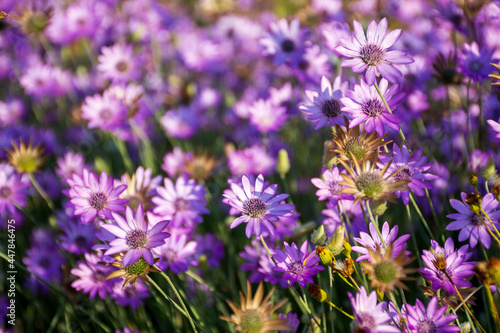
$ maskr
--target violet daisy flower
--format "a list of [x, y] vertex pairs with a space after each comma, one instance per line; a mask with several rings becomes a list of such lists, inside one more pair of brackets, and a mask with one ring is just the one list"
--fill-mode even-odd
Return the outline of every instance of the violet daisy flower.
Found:
[[464, 44], [458, 58], [459, 70], [466, 76], [471, 78], [474, 83], [478, 82], [482, 82], [487, 78], [491, 71], [490, 68], [490, 63], [495, 61], [492, 58], [495, 51], [494, 49], [490, 50], [483, 46], [480, 49], [478, 45], [475, 41], [470, 44]]
[[271, 32], [266, 34], [266, 36], [259, 41], [264, 47], [263, 55], [274, 55], [274, 60], [275, 64], [280, 65], [288, 61], [293, 65], [297, 65], [302, 58], [305, 48], [305, 41], [307, 37], [307, 31], [301, 28], [299, 20], [295, 18], [292, 22], [288, 23], [286, 19], [282, 19], [277, 22], [271, 23], [270, 28]]
[[65, 180], [71, 178], [74, 173], [81, 176], [85, 167], [86, 167], [85, 162], [83, 155], [79, 153], [75, 153], [68, 151], [63, 157], [59, 157], [57, 160], [58, 167], [57, 167], [56, 171], [59, 176]]
[[286, 252], [279, 249], [275, 249], [274, 259], [275, 259], [278, 265], [272, 269], [275, 271], [284, 273], [283, 279], [291, 281], [289, 282], [292, 287], [296, 281], [300, 286], [305, 287], [307, 282], [312, 283], [314, 282], [312, 278], [315, 275], [320, 271], [324, 270], [324, 267], [317, 265], [320, 261], [320, 257], [316, 254], [316, 250], [309, 251], [309, 242], [306, 240], [299, 249], [295, 243], [291, 243], [291, 247], [287, 242], [284, 242]]
[[206, 205], [205, 194], [205, 186], [196, 183], [193, 179], [188, 179], [183, 177], [179, 177], [174, 184], [170, 179], [164, 178], [164, 187], [159, 186], [155, 187], [158, 195], [151, 200], [157, 206], [152, 210], [156, 214], [162, 216], [166, 219], [171, 220], [171, 226], [177, 228], [185, 225], [189, 227], [202, 222], [202, 218], [199, 214], [206, 214], [210, 211], [203, 207]]
[[500, 138], [500, 123], [497, 122], [493, 120], [489, 119], [490, 120], [487, 120], [488, 123], [495, 132], [497, 132], [496, 136], [499, 140]]
[[112, 267], [102, 264], [100, 258], [94, 254], [89, 254], [85, 254], [85, 262], [79, 261], [77, 262], [78, 268], [71, 269], [72, 274], [80, 278], [76, 280], [70, 285], [75, 289], [84, 293], [88, 293], [91, 300], [98, 294], [101, 299], [105, 299], [107, 293], [112, 294], [114, 285], [117, 279], [105, 279], [113, 271]]
[[260, 174], [267, 175], [273, 170], [276, 162], [274, 158], [270, 156], [264, 147], [257, 145], [252, 146], [241, 150], [233, 150], [228, 152], [228, 166], [232, 174], [239, 177], [248, 174]]
[[280, 129], [285, 123], [288, 118], [287, 111], [285, 107], [274, 105], [272, 101], [268, 99], [268, 100], [259, 99], [250, 106], [249, 109], [250, 122], [255, 125], [258, 130], [262, 132], [276, 131]]
[[443, 287], [448, 293], [452, 294], [456, 293], [454, 286], [458, 287], [471, 287], [472, 285], [467, 278], [475, 274], [473, 270], [475, 262], [466, 262], [473, 254], [468, 252], [469, 246], [465, 245], [456, 250], [452, 239], [448, 238], [443, 249], [436, 241], [431, 240], [432, 252], [427, 250], [423, 250], [422, 258], [427, 267], [422, 267], [418, 270], [425, 278], [431, 282], [431, 286], [433, 290], [437, 290]]
[[139, 78], [140, 74], [139, 66], [137, 56], [134, 55], [134, 49], [132, 45], [124, 44], [117, 44], [107, 47], [106, 46], [101, 49], [101, 54], [98, 58], [99, 62], [97, 66], [98, 71], [102, 72], [104, 77], [113, 81], [113, 83], [117, 83], [126, 82], [130, 80], [136, 80]]
[[[352, 128], [364, 123], [364, 129], [369, 133], [375, 130], [380, 137], [384, 134], [384, 125], [396, 131], [400, 129], [399, 123], [403, 121], [400, 117], [392, 113], [389, 113], [383, 101], [374, 86], [370, 86], [361, 79], [361, 84], [356, 84], [353, 91], [347, 89], [344, 93], [345, 97], [340, 99], [344, 106], [341, 110], [350, 114], [353, 119], [348, 127]], [[403, 93], [399, 93], [399, 85], [393, 85], [388, 89], [388, 80], [382, 79], [380, 82], [380, 90], [392, 112], [399, 105], [403, 97]]]
[[94, 96], [87, 96], [81, 108], [82, 112], [82, 118], [89, 121], [88, 126], [90, 128], [98, 128], [104, 131], [107, 130], [111, 131], [116, 129], [123, 124], [127, 116], [127, 107], [120, 100], [115, 98], [108, 94], [102, 96], [96, 93]]
[[199, 235], [196, 240], [197, 244], [198, 244], [196, 258], [197, 256], [198, 261], [205, 261], [208, 265], [211, 268], [220, 266], [220, 261], [224, 256], [225, 249], [223, 241], [217, 238], [215, 234], [208, 233], [203, 236]]
[[315, 124], [315, 128], [316, 130], [321, 128], [328, 124], [332, 126], [339, 125], [343, 125], [344, 121], [341, 115], [342, 104], [340, 100], [343, 96], [343, 91], [349, 88], [349, 81], [341, 82], [341, 76], [337, 76], [332, 86], [327, 77], [323, 76], [321, 80], [321, 89], [313, 91], [307, 89], [305, 92], [310, 102], [299, 107], [301, 111], [307, 114], [307, 119], [312, 120]]
[[121, 185], [114, 188], [113, 185], [114, 182], [113, 177], [108, 177], [105, 171], [101, 172], [99, 179], [95, 173], [91, 173], [84, 168], [82, 178], [74, 173], [72, 179], [66, 180], [71, 187], [68, 192], [68, 196], [71, 198], [71, 202], [75, 207], [74, 215], [82, 215], [82, 223], [89, 223], [97, 216], [102, 219], [112, 219], [111, 212], [122, 212], [126, 209], [124, 204], [129, 200], [119, 198], [119, 195], [126, 189], [126, 185]]
[[170, 234], [162, 232], [170, 222], [165, 220], [157, 223], [152, 227], [148, 225], [144, 219], [144, 212], [142, 204], [139, 204], [134, 216], [133, 210], [128, 205], [126, 208], [126, 220], [118, 214], [112, 212], [112, 216], [118, 225], [108, 224], [101, 225], [102, 227], [117, 237], [109, 243], [110, 247], [104, 254], [109, 255], [120, 253], [126, 251], [122, 261], [124, 267], [134, 264], [142, 256], [149, 265], [154, 265], [154, 257], [150, 249], [163, 245]]
[[290, 327], [292, 329], [290, 330], [280, 330], [277, 332], [282, 333], [293, 333], [297, 332], [297, 330], [301, 322], [298, 318], [298, 315], [290, 311], [285, 315], [280, 313], [278, 317], [278, 318], [283, 319], [287, 319], [286, 325]]
[[426, 173], [432, 166], [432, 163], [427, 163], [427, 156], [422, 156], [423, 147], [422, 147], [416, 151], [411, 156], [406, 146], [403, 146], [401, 149], [394, 143], [392, 157], [388, 155], [381, 155], [379, 156], [381, 163], [378, 164], [382, 169], [384, 165], [392, 161], [392, 163], [385, 173], [390, 174], [402, 168], [404, 168], [394, 176], [395, 181], [406, 180], [410, 182], [408, 184], [409, 190], [405, 191], [396, 191], [397, 196], [402, 198], [404, 204], [408, 206], [410, 195], [410, 191], [418, 196], [423, 196], [425, 193], [424, 189], [432, 189], [433, 187], [430, 181], [440, 178], [438, 176]]
[[438, 301], [437, 297], [432, 297], [427, 306], [427, 307], [417, 298], [414, 307], [406, 303], [406, 313], [402, 315], [406, 320], [409, 328], [411, 332], [425, 332], [442, 333], [461, 332], [460, 327], [453, 325], [448, 325], [456, 320], [458, 316], [454, 314], [445, 314], [448, 308], [446, 305], [438, 308]]
[[[391, 230], [388, 223], [389, 222], [384, 222], [381, 232], [383, 242], [382, 242], [374, 225], [371, 221], [369, 227], [370, 231], [370, 235], [364, 232], [360, 232], [359, 238], [352, 238], [358, 243], [363, 246], [352, 246], [352, 250], [362, 254], [362, 255], [358, 257], [356, 261], [367, 260], [371, 262], [368, 250], [369, 247], [374, 253], [378, 247], [381, 256], [384, 256], [386, 250], [384, 244], [384, 242], [387, 247], [392, 244], [393, 256], [395, 259], [407, 246], [406, 242], [410, 236], [409, 234], [402, 235], [401, 237], [397, 238], [398, 230], [398, 225], [395, 225]], [[407, 251], [408, 256], [411, 253]]]
[[196, 134], [197, 130], [200, 125], [200, 116], [198, 112], [194, 108], [185, 106], [180, 106], [176, 109], [173, 109], [168, 111], [160, 118], [160, 122], [164, 128], [168, 136], [171, 136], [176, 138], [185, 139], [189, 138]]
[[346, 186], [339, 184], [344, 181], [340, 175], [338, 167], [332, 166], [332, 170], [322, 167], [322, 179], [318, 178], [312, 178], [311, 183], [319, 189], [316, 192], [319, 201], [330, 199], [335, 207], [339, 199], [352, 200], [354, 199], [350, 194], [341, 193], [342, 189]]
[[249, 239], [253, 233], [258, 237], [262, 234], [262, 227], [267, 229], [271, 235], [275, 236], [275, 229], [271, 222], [277, 222], [280, 216], [284, 216], [292, 213], [294, 206], [289, 204], [285, 204], [279, 203], [284, 199], [288, 198], [289, 194], [276, 194], [277, 189], [277, 185], [264, 186], [264, 178], [262, 174], [256, 178], [255, 184], [251, 184], [249, 180], [246, 176], [242, 176], [242, 187], [235, 183], [230, 184], [231, 189], [236, 196], [230, 195], [227, 192], [222, 195], [227, 199], [227, 203], [243, 214], [231, 222], [230, 227], [232, 229], [243, 223], [247, 223], [246, 230], [246, 235]]
[[143, 300], [151, 296], [150, 295], [147, 288], [144, 284], [140, 278], [135, 285], [128, 284], [123, 288], [121, 284], [115, 284], [111, 296], [111, 298], [115, 300], [116, 303], [122, 307], [129, 306], [133, 309], [137, 311], [138, 306], [144, 304]]
[[[478, 215], [472, 211], [466, 201], [467, 194], [463, 192], [461, 194], [462, 202], [455, 199], [450, 199], [450, 204], [459, 212], [452, 214], [446, 216], [449, 218], [455, 220], [446, 227], [446, 230], [461, 230], [457, 239], [461, 242], [469, 239], [470, 246], [473, 248], [477, 245], [478, 241], [481, 241], [485, 248], [489, 249], [491, 244], [491, 239], [490, 234], [487, 229], [493, 230], [491, 223], [481, 211]], [[494, 211], [499, 207], [499, 203], [493, 194], [489, 193], [481, 201], [481, 206], [483, 209], [491, 219], [497, 228], [500, 228], [498, 221], [500, 217], [500, 211]]]
[[357, 292], [355, 297], [349, 292], [348, 294], [355, 318], [351, 325], [352, 332], [388, 333], [400, 333], [400, 330], [394, 326], [388, 325], [389, 321], [396, 316], [396, 313], [390, 312], [386, 312], [387, 302], [377, 302], [377, 294], [374, 290], [368, 295], [364, 286], [361, 286], [360, 290]]
[[350, 40], [343, 38], [341, 40], [342, 45], [336, 48], [337, 53], [350, 59], [342, 61], [341, 66], [346, 67], [352, 67], [353, 72], [358, 73], [366, 72], [365, 77], [368, 84], [373, 85], [376, 81], [376, 76], [380, 74], [384, 78], [393, 84], [404, 75], [392, 64], [407, 64], [415, 62], [405, 51], [399, 50], [392, 50], [392, 46], [398, 41], [401, 35], [401, 29], [397, 29], [392, 31], [386, 35], [388, 23], [385, 17], [377, 24], [376, 20], [372, 20], [368, 25], [366, 37], [360, 22], [354, 20], [353, 24], [354, 32]]
[[15, 205], [18, 205], [22, 207], [26, 206], [26, 200], [27, 189], [30, 185], [30, 181], [26, 179], [23, 179], [23, 177], [15, 171], [9, 167], [10, 168], [0, 168], [0, 215], [7, 211], [14, 215], [16, 209]]
[[61, 213], [57, 220], [60, 227], [64, 234], [60, 236], [61, 246], [68, 252], [78, 255], [87, 253], [95, 243], [96, 238], [95, 234], [96, 230], [95, 225], [91, 224], [83, 224], [73, 218], [68, 217], [65, 213]]
[[166, 239], [165, 243], [161, 246], [157, 247], [153, 249], [154, 254], [160, 259], [155, 265], [161, 270], [164, 271], [170, 268], [170, 270], [176, 274], [180, 274], [180, 273], [188, 270], [188, 266], [197, 266], [198, 264], [195, 258], [198, 244], [196, 241], [189, 241], [187, 234], [179, 234], [173, 233], [170, 238]]

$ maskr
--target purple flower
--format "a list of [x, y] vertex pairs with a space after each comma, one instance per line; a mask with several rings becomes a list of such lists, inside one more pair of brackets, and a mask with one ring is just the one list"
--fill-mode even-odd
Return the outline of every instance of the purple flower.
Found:
[[[362, 254], [362, 255], [358, 257], [356, 261], [369, 260], [371, 263], [368, 248], [375, 252], [378, 247], [382, 257], [384, 256], [385, 252], [384, 242], [386, 246], [393, 245], [393, 257], [395, 258], [406, 248], [406, 242], [410, 236], [409, 234], [402, 235], [401, 237], [397, 238], [398, 230], [398, 225], [395, 225], [391, 230], [387, 221], [382, 226], [381, 234], [383, 241], [381, 240], [373, 223], [371, 222], [369, 226], [370, 231], [370, 235], [364, 232], [360, 232], [360, 238], [353, 238], [355, 241], [364, 246], [352, 246], [352, 250]], [[410, 254], [407, 250], [408, 256]]]
[[[461, 194], [462, 202], [455, 199], [450, 199], [450, 203], [454, 209], [458, 210], [458, 213], [447, 215], [448, 218], [455, 220], [446, 227], [446, 230], [460, 230], [458, 240], [462, 242], [468, 239], [470, 244], [471, 248], [475, 247], [480, 240], [485, 248], [489, 249], [491, 244], [491, 238], [487, 228], [493, 230], [492, 225], [483, 213], [479, 212], [479, 216], [472, 212], [469, 205], [465, 201], [467, 194], [463, 192]], [[499, 203], [492, 193], [485, 195], [481, 202], [481, 205], [483, 209], [488, 215], [494, 223], [497, 228], [500, 228], [498, 221], [500, 217], [500, 211], [494, 211], [499, 207]]]
[[96, 238], [95, 234], [96, 230], [95, 225], [91, 224], [83, 224], [73, 218], [69, 218], [65, 213], [61, 213], [58, 218], [58, 224], [64, 234], [60, 236], [61, 246], [67, 251], [76, 255], [87, 253], [95, 243]]
[[121, 284], [115, 284], [111, 296], [116, 302], [116, 303], [122, 307], [129, 306], [133, 309], [137, 311], [138, 306], [144, 304], [143, 300], [151, 296], [150, 295], [147, 288], [144, 284], [141, 279], [138, 279], [136, 285], [127, 284], [124, 289]]
[[176, 177], [182, 170], [186, 166], [186, 162], [192, 160], [193, 156], [192, 152], [188, 152], [184, 153], [179, 147], [174, 147], [173, 151], [165, 155], [163, 159], [163, 163], [161, 167], [168, 175], [172, 178]]
[[368, 296], [364, 286], [361, 286], [360, 290], [357, 292], [355, 297], [349, 292], [348, 294], [352, 308], [354, 313], [355, 321], [351, 324], [352, 332], [388, 333], [400, 333], [400, 331], [397, 327], [386, 324], [397, 315], [396, 313], [390, 312], [386, 312], [387, 302], [381, 302], [377, 304], [377, 293], [373, 290]]
[[299, 62], [298, 67], [293, 70], [294, 74], [298, 77], [299, 82], [304, 83], [310, 82], [315, 83], [323, 76], [331, 77], [330, 69], [329, 56], [326, 54], [321, 52], [321, 47], [318, 45], [313, 45], [306, 48], [303, 57]]
[[55, 98], [63, 95], [67, 93], [71, 86], [71, 79], [70, 74], [66, 71], [64, 71], [59, 68], [39, 63], [34, 63], [28, 67], [26, 71], [19, 80], [26, 93], [31, 95], [36, 98], [49, 97], [53, 97]]
[[464, 75], [471, 78], [474, 83], [478, 82], [482, 82], [486, 79], [488, 79], [488, 76], [491, 72], [491, 68], [490, 63], [495, 61], [491, 58], [496, 50], [489, 50], [484, 46], [480, 48], [475, 41], [470, 44], [464, 44], [462, 49], [458, 57], [459, 69]]
[[206, 205], [205, 196], [205, 187], [196, 183], [193, 179], [187, 180], [187, 178], [179, 177], [174, 184], [170, 179], [164, 178], [164, 187], [159, 186], [155, 188], [159, 196], [153, 197], [152, 202], [157, 206], [152, 210], [156, 214], [162, 216], [166, 219], [171, 221], [171, 226], [177, 228], [185, 225], [191, 227], [196, 224], [202, 222], [202, 218], [199, 214], [206, 214], [210, 212], [204, 206]]
[[97, 293], [101, 299], [105, 299], [107, 293], [112, 294], [114, 285], [117, 279], [112, 279], [106, 280], [106, 277], [113, 271], [112, 267], [100, 263], [101, 259], [97, 256], [93, 254], [85, 254], [86, 262], [78, 261], [78, 268], [73, 268], [70, 272], [80, 278], [76, 280], [70, 285], [75, 289], [84, 293], [88, 293], [91, 300], [95, 298]]
[[249, 107], [249, 114], [250, 122], [257, 127], [258, 130], [262, 132], [276, 131], [281, 128], [288, 118], [287, 111], [285, 107], [274, 105], [271, 100], [266, 100], [260, 99], [255, 102]]
[[[341, 211], [340, 213], [337, 204], [330, 200], [327, 204], [327, 209], [323, 210], [322, 214], [328, 217], [322, 222], [325, 227], [325, 232], [328, 237], [332, 236], [338, 226], [345, 226], [347, 235], [352, 231], [353, 236], [358, 236], [361, 231], [367, 232], [366, 223], [362, 213], [360, 202], [356, 202], [349, 200], [340, 200]], [[348, 217], [348, 224], [345, 215]], [[342, 218], [341, 214], [342, 211]]]
[[113, 81], [113, 83], [117, 83], [126, 82], [130, 80], [137, 80], [140, 75], [140, 71], [137, 56], [134, 55], [134, 49], [132, 45], [124, 44], [117, 44], [107, 47], [106, 46], [101, 49], [101, 55], [98, 56], [99, 63], [96, 68], [102, 73], [104, 77]]
[[200, 116], [197, 111], [193, 108], [184, 106], [179, 106], [179, 108], [167, 111], [161, 118], [160, 122], [168, 135], [176, 138], [185, 139], [192, 137], [196, 133], [198, 128], [200, 124]]
[[368, 26], [366, 37], [362, 26], [358, 21], [354, 20], [353, 24], [354, 34], [350, 40], [341, 38], [342, 46], [337, 46], [336, 50], [339, 54], [350, 59], [342, 61], [341, 66], [346, 67], [351, 67], [355, 73], [361, 73], [366, 70], [365, 78], [369, 85], [373, 85], [376, 80], [376, 76], [380, 74], [384, 78], [392, 83], [396, 83], [398, 79], [403, 76], [400, 70], [393, 66], [393, 64], [408, 64], [414, 61], [411, 57], [407, 56], [406, 52], [401, 50], [392, 50], [392, 46], [398, 41], [401, 35], [401, 29], [397, 29], [391, 32], [386, 35], [388, 23], [385, 17], [377, 24], [376, 20], [372, 20]]
[[148, 264], [153, 265], [154, 261], [153, 255], [150, 249], [163, 245], [170, 234], [162, 232], [170, 221], [164, 221], [156, 223], [154, 227], [148, 226], [144, 219], [144, 212], [142, 204], [139, 204], [134, 216], [132, 208], [126, 206], [126, 220], [121, 216], [113, 212], [112, 215], [118, 225], [108, 224], [102, 225], [102, 228], [114, 234], [117, 237], [109, 243], [110, 247], [104, 254], [109, 255], [120, 253], [126, 251], [122, 261], [124, 267], [135, 263], [142, 256]]
[[270, 26], [271, 32], [267, 33], [266, 37], [262, 38], [260, 42], [264, 47], [264, 55], [274, 55], [274, 64], [281, 65], [288, 61], [293, 65], [297, 65], [302, 58], [305, 47], [304, 43], [307, 37], [307, 32], [303, 29], [300, 28], [300, 23], [298, 19], [293, 20], [289, 25], [286, 19], [282, 19], [277, 22], [273, 22]]
[[203, 256], [208, 264], [209, 267], [211, 268], [220, 266], [220, 261], [224, 256], [224, 250], [225, 250], [223, 242], [217, 238], [214, 234], [207, 233], [206, 235], [197, 237], [196, 241], [198, 245], [197, 248], [197, 255], [198, 261]]
[[393, 177], [395, 181], [406, 180], [411, 181], [408, 183], [409, 191], [396, 191], [397, 196], [402, 198], [404, 204], [408, 206], [410, 194], [410, 191], [418, 196], [422, 196], [425, 194], [424, 189], [433, 189], [432, 183], [428, 182], [439, 178], [438, 176], [426, 173], [432, 166], [432, 163], [427, 163], [427, 156], [422, 156], [423, 147], [419, 149], [411, 156], [406, 146], [404, 146], [400, 149], [395, 143], [393, 146], [393, 156], [383, 155], [379, 156], [381, 162], [379, 166], [382, 168], [384, 164], [389, 163], [392, 159], [392, 163], [385, 173], [390, 174], [402, 168], [404, 168]]
[[491, 155], [487, 153], [483, 153], [482, 151], [478, 149], [474, 149], [471, 153], [468, 160], [468, 167], [470, 172], [477, 173], [481, 172], [482, 168], [487, 164], [489, 159]]
[[74, 174], [72, 179], [67, 179], [68, 183], [71, 187], [68, 192], [71, 202], [75, 207], [74, 215], [82, 215], [82, 223], [89, 223], [97, 216], [102, 219], [112, 219], [111, 212], [123, 212], [125, 208], [124, 204], [129, 201], [126, 199], [120, 199], [119, 195], [126, 189], [127, 185], [121, 185], [114, 188], [113, 185], [114, 181], [112, 177], [108, 177], [104, 170], [98, 179], [96, 173], [91, 173], [85, 168], [81, 179], [78, 175]]
[[56, 171], [58, 175], [62, 178], [66, 180], [72, 177], [75, 173], [80, 177], [83, 173], [83, 169], [86, 167], [85, 162], [83, 155], [79, 153], [75, 153], [68, 151], [63, 157], [59, 157], [57, 160], [58, 167]]
[[[399, 123], [403, 122], [400, 117], [392, 113], [389, 113], [383, 101], [376, 90], [375, 86], [368, 86], [362, 79], [360, 84], [356, 84], [353, 91], [347, 89], [344, 93], [346, 97], [340, 99], [344, 106], [341, 110], [350, 114], [353, 118], [349, 127], [352, 128], [360, 124], [364, 123], [364, 129], [369, 133], [375, 130], [380, 137], [384, 134], [384, 125], [396, 131], [400, 129]], [[392, 85], [389, 89], [387, 80], [383, 79], [380, 82], [380, 90], [392, 112], [397, 107], [403, 98], [403, 94], [399, 93], [399, 85]]]
[[184, 234], [179, 234], [173, 233], [170, 238], [166, 239], [165, 243], [161, 246], [153, 249], [154, 254], [160, 259], [156, 264], [159, 269], [163, 271], [169, 268], [173, 272], [177, 274], [188, 270], [188, 266], [197, 266], [198, 264], [194, 257], [198, 245], [196, 241], [188, 241], [188, 236]]
[[284, 216], [292, 213], [294, 206], [289, 204], [281, 204], [280, 202], [288, 197], [288, 194], [276, 194], [277, 189], [277, 185], [264, 186], [264, 179], [263, 175], [259, 175], [253, 185], [246, 176], [242, 176], [242, 187], [235, 183], [231, 183], [231, 189], [235, 195], [223, 194], [229, 204], [243, 215], [233, 220], [230, 226], [231, 230], [242, 223], [247, 223], [246, 231], [246, 235], [249, 239], [253, 233], [258, 237], [262, 234], [262, 227], [267, 229], [271, 235], [275, 236], [275, 229], [271, 223], [278, 221], [279, 216]]
[[291, 281], [289, 282], [292, 287], [296, 281], [300, 286], [305, 287], [307, 282], [312, 283], [314, 282], [312, 278], [315, 275], [320, 271], [324, 270], [324, 266], [316, 265], [321, 261], [315, 250], [309, 251], [309, 244], [306, 240], [299, 249], [295, 243], [291, 243], [291, 247], [287, 242], [284, 242], [286, 252], [279, 249], [275, 249], [274, 259], [275, 259], [278, 265], [272, 269], [275, 271], [284, 273], [283, 279]]
[[417, 298], [414, 307], [406, 303], [406, 313], [402, 315], [406, 319], [409, 329], [413, 332], [428, 332], [443, 333], [460, 332], [460, 327], [453, 325], [448, 325], [456, 320], [458, 316], [454, 314], [445, 314], [448, 308], [446, 305], [438, 308], [438, 301], [437, 297], [432, 297], [426, 308], [424, 304]]
[[284, 330], [277, 331], [280, 333], [295, 333], [297, 330], [300, 324], [300, 320], [298, 318], [297, 314], [294, 313], [290, 311], [285, 315], [280, 313], [278, 317], [278, 318], [283, 319], [287, 319], [286, 325], [292, 328], [290, 330], [282, 331]]
[[500, 123], [497, 122], [493, 120], [489, 119], [487, 121], [488, 123], [497, 134], [496, 137], [500, 139]]
[[0, 214], [2, 214], [8, 210], [11, 214], [15, 213], [16, 209], [15, 205], [18, 205], [22, 207], [26, 206], [26, 200], [27, 189], [30, 185], [30, 181], [20, 175], [10, 167], [0, 168]]
[[98, 128], [104, 131], [107, 130], [111, 131], [115, 130], [123, 124], [127, 116], [127, 108], [120, 100], [115, 98], [108, 94], [102, 95], [96, 94], [93, 96], [87, 96], [81, 108], [82, 112], [82, 118], [89, 121], [88, 126], [90, 128]]
[[443, 249], [436, 241], [431, 240], [432, 252], [427, 250], [423, 250], [422, 258], [427, 267], [422, 267], [418, 270], [427, 280], [431, 281], [431, 285], [432, 289], [437, 290], [443, 287], [449, 293], [456, 293], [454, 286], [458, 287], [471, 287], [472, 285], [467, 278], [475, 274], [473, 270], [475, 263], [466, 261], [473, 255], [468, 252], [469, 246], [465, 245], [456, 251], [452, 238], [448, 238]]
[[322, 167], [322, 179], [316, 178], [311, 179], [311, 183], [320, 190], [315, 191], [319, 201], [331, 199], [332, 205], [336, 205], [339, 199], [353, 200], [352, 196], [341, 192], [341, 190], [345, 187], [339, 183], [344, 181], [340, 175], [339, 170], [336, 166], [332, 166], [332, 170]]
[[267, 153], [265, 148], [255, 144], [254, 146], [246, 148], [242, 150], [236, 150], [228, 152], [228, 165], [233, 175], [239, 177], [248, 174], [261, 174], [265, 175], [269, 174], [275, 165], [275, 159]]
[[321, 80], [321, 89], [317, 91], [306, 90], [305, 92], [310, 102], [299, 107], [301, 111], [307, 114], [307, 119], [312, 120], [315, 124], [315, 128], [316, 130], [321, 128], [328, 124], [332, 126], [339, 125], [343, 125], [344, 121], [341, 113], [342, 104], [340, 100], [343, 96], [343, 91], [349, 88], [349, 81], [341, 82], [341, 76], [337, 76], [332, 86], [327, 77], [323, 76]]

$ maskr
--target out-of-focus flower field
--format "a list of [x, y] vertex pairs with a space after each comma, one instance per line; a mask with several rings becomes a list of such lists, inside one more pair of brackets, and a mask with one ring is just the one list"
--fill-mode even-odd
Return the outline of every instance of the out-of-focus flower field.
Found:
[[430, 333], [453, 332], [500, 333], [500, 168], [500, 2], [484, 0], [270, 0], [0, 0], [0, 332], [279, 332]]

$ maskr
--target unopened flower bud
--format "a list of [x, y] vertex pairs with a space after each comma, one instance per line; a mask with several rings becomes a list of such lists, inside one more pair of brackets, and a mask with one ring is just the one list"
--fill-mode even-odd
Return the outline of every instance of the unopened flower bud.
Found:
[[347, 238], [345, 236], [344, 238], [344, 244], [343, 242], [344, 249], [342, 250], [342, 254], [347, 257], [350, 258], [351, 258], [351, 247]]
[[335, 147], [334, 143], [330, 140], [326, 140], [324, 144], [324, 152], [322, 160], [322, 165], [328, 169], [331, 169], [333, 165], [337, 165], [337, 157], [335, 153], [331, 151], [331, 150], [335, 148]]
[[326, 265], [330, 265], [331, 264], [334, 257], [332, 253], [328, 247], [324, 246], [318, 246], [316, 249], [316, 253], [317, 253], [321, 260], [322, 264]]
[[326, 292], [323, 290], [322, 290], [320, 286], [315, 284], [310, 284], [308, 288], [309, 293], [310, 293], [313, 298], [320, 302], [328, 302], [328, 300]]
[[290, 162], [289, 158], [288, 153], [285, 149], [281, 149], [278, 154], [278, 159], [276, 167], [276, 170], [281, 177], [282, 177], [288, 173], [290, 169]]
[[479, 182], [477, 176], [473, 175], [471, 175], [469, 180], [471, 187], [472, 185], [475, 189], [476, 188]]
[[489, 160], [488, 162], [483, 168], [481, 172], [482, 177], [486, 180], [490, 180], [491, 179], [496, 175], [497, 171], [495, 167], [495, 164], [492, 156]]
[[469, 206], [472, 212], [476, 213], [476, 214], [480, 212], [482, 207], [481, 206], [481, 195], [478, 193], [471, 193], [466, 195], [465, 201]]
[[472, 331], [472, 327], [471, 323], [467, 321], [468, 322], [461, 323], [460, 326], [460, 333], [470, 333]]
[[311, 236], [312, 240], [312, 241], [315, 246], [324, 245], [326, 241], [326, 234], [324, 229], [324, 225], [321, 225], [318, 229], [314, 230]]
[[500, 259], [499, 259], [495, 257], [490, 257], [490, 259], [486, 267], [489, 274], [490, 279], [491, 279], [496, 283], [500, 283]]
[[387, 209], [387, 201], [383, 200], [374, 200], [371, 205], [373, 214], [377, 215], [375, 216], [380, 216], [384, 214]]
[[328, 246], [333, 254], [333, 255], [337, 255], [341, 253], [343, 251], [344, 247], [344, 238], [345, 228], [342, 226], [338, 226], [335, 231], [328, 245]]

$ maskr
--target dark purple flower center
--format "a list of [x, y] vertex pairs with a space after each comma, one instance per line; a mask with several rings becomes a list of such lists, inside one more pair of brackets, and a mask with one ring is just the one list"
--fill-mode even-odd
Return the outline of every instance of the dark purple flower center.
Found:
[[92, 192], [89, 199], [89, 202], [92, 207], [98, 210], [100, 210], [104, 209], [107, 205], [107, 197], [104, 193], [100, 192]]
[[480, 73], [483, 68], [484, 65], [483, 64], [480, 60], [481, 59], [472, 59], [469, 64], [469, 68], [471, 72], [476, 73]]
[[[486, 218], [484, 214], [481, 211], [479, 216], [473, 212], [471, 216], [470, 215], [470, 220], [471, 224], [475, 226], [482, 225]], [[482, 217], [482, 221], [481, 219]]]
[[299, 261], [295, 261], [288, 266], [288, 269], [290, 273], [298, 275], [302, 274], [305, 268], [303, 264]]
[[87, 240], [84, 236], [80, 235], [76, 237], [74, 241], [75, 243], [78, 247], [82, 247], [86, 245], [87, 244]]
[[294, 42], [290, 39], [286, 39], [282, 41], [281, 46], [281, 47], [284, 52], [288, 53], [292, 52], [295, 48], [295, 46]]
[[424, 319], [418, 323], [418, 333], [436, 333], [436, 326], [434, 322], [428, 319]]
[[183, 211], [188, 209], [189, 207], [189, 202], [186, 200], [182, 198], [177, 198], [174, 203], [174, 208], [175, 206], [176, 211]]
[[370, 45], [366, 45], [361, 48], [360, 52], [361, 58], [367, 65], [372, 66], [376, 66], [380, 64], [381, 64], [384, 59], [385, 55], [385, 50], [382, 49], [379, 45], [371, 44]]
[[38, 263], [40, 267], [44, 268], [46, 269], [50, 267], [51, 262], [49, 258], [45, 257], [44, 257], [40, 259]]
[[266, 212], [267, 208], [265, 202], [264, 202], [259, 198], [251, 198], [246, 201], [243, 205], [243, 214], [249, 216], [253, 218], [260, 218], [264, 216]]
[[341, 105], [339, 101], [335, 99], [330, 99], [325, 101], [321, 108], [323, 114], [329, 118], [333, 118], [338, 116], [340, 114], [341, 110]]
[[364, 101], [361, 107], [362, 112], [368, 116], [371, 117], [376, 117], [383, 113], [385, 107], [382, 103], [382, 102], [375, 98], [376, 99], [372, 99], [366, 100]]
[[376, 327], [376, 323], [375, 319], [371, 313], [362, 312], [362, 313], [357, 314], [357, 316], [359, 319], [359, 323], [361, 327], [368, 329], [371, 333], [371, 329], [372, 329]]
[[168, 262], [175, 262], [177, 259], [177, 251], [173, 250], [175, 249], [168, 248], [170, 249], [166, 249], [163, 253], [163, 257], [162, 259]]
[[106, 108], [104, 108], [99, 112], [99, 116], [103, 121], [107, 121], [111, 119], [113, 115], [113, 114], [110, 109]]
[[122, 60], [123, 61], [119, 61], [116, 65], [116, 69], [120, 72], [122, 72], [122, 73], [127, 71], [129, 66], [128, 66], [127, 62]]
[[411, 181], [413, 172], [408, 168], [405, 168], [395, 175], [394, 177], [396, 181], [406, 180]]
[[0, 198], [4, 199], [8, 199], [12, 195], [12, 191], [10, 187], [6, 186], [2, 186], [1, 188], [0, 186]]
[[138, 249], [146, 247], [147, 241], [148, 238], [146, 233], [142, 230], [136, 229], [127, 233], [126, 238], [126, 243], [133, 249]]
[[102, 282], [106, 281], [107, 274], [101, 270], [96, 270], [93, 274], [93, 280], [97, 282]]
[[307, 60], [303, 59], [301, 59], [298, 64], [298, 67], [303, 71], [307, 71], [310, 66], [309, 62]]

